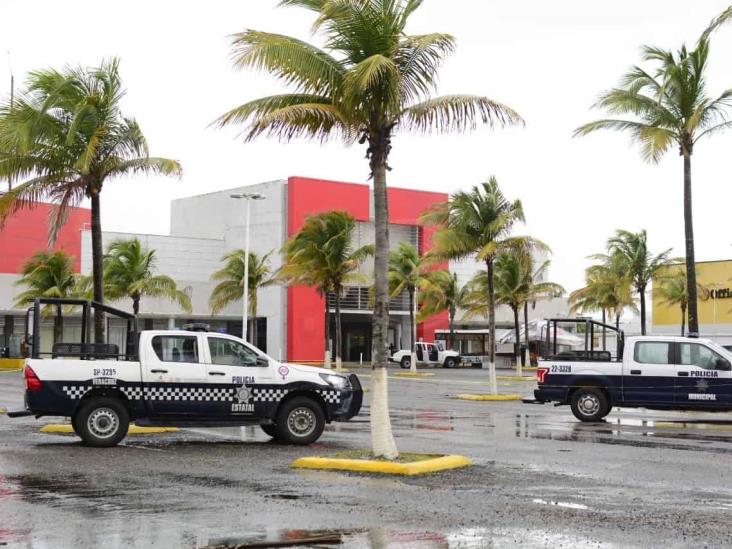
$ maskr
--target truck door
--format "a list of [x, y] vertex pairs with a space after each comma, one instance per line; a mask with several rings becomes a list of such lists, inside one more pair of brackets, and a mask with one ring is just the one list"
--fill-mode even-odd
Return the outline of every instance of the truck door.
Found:
[[673, 342], [640, 340], [635, 342], [634, 347], [623, 367], [623, 397], [625, 401], [646, 404], [672, 405], [674, 400], [676, 373], [673, 357], [674, 351]]
[[142, 364], [142, 370], [144, 386], [143, 394], [154, 414], [197, 415], [206, 413], [208, 404], [206, 390], [206, 365], [202, 362], [200, 353], [201, 345], [201, 336], [197, 334], [175, 335], [154, 335], [151, 342], [152, 351], [146, 350]]
[[416, 353], [417, 361], [421, 362], [425, 360], [425, 355], [423, 347], [423, 344], [419, 343], [417, 343], [416, 348]]
[[236, 338], [220, 335], [207, 335], [207, 372], [209, 387], [227, 396], [213, 402], [215, 416], [243, 415], [248, 416], [266, 416], [267, 396], [275, 390], [273, 373], [268, 361], [256, 360], [262, 356]]
[[439, 362], [439, 354], [436, 345], [432, 344], [427, 344], [426, 347], [428, 351], [429, 362], [434, 363]]
[[678, 349], [676, 371], [676, 404], [714, 408], [732, 405], [732, 373], [729, 361], [713, 350], [701, 343], [676, 343]]

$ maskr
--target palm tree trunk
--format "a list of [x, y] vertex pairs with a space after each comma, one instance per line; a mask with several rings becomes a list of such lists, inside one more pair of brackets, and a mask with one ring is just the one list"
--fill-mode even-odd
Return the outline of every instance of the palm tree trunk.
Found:
[[[100, 303], [104, 302], [103, 283], [103, 256], [99, 189], [93, 188], [90, 192], [91, 204], [92, 262], [92, 269], [93, 291], [94, 300]], [[94, 334], [95, 342], [101, 343], [105, 341], [105, 325], [104, 327], [105, 317], [103, 311], [95, 309], [94, 314]]]
[[62, 310], [61, 306], [56, 306], [56, 316], [54, 324], [54, 343], [63, 342], [63, 317]]
[[699, 331], [697, 308], [697, 291], [695, 265], [692, 205], [691, 172], [691, 152], [688, 147], [683, 150], [684, 164], [684, 211], [685, 233], [686, 263], [688, 303], [688, 333], [698, 335]]
[[520, 349], [521, 345], [520, 334], [519, 309], [517, 305], [513, 305], [511, 306], [514, 318], [515, 340], [515, 346], [514, 346], [517, 374], [521, 375], [522, 371], [521, 370]]
[[324, 332], [324, 367], [328, 369], [332, 368], [331, 367], [330, 344], [330, 327], [329, 298], [328, 291], [327, 288], [324, 292], [325, 299]]
[[251, 324], [252, 337], [251, 342], [254, 346], [258, 348], [258, 344], [257, 337], [258, 339], [257, 321], [257, 312], [256, 293], [256, 289], [255, 289], [249, 300], [251, 309], [252, 321], [247, 324]]
[[415, 292], [414, 288], [408, 287], [409, 304], [410, 336], [411, 342], [410, 351], [411, 349], [410, 358], [410, 371], [414, 373], [417, 371], [416, 356], [416, 337], [414, 311], [414, 302]]
[[372, 135], [369, 140], [370, 165], [373, 181], [375, 240], [374, 270], [375, 274], [375, 297], [372, 334], [373, 364], [371, 415], [371, 431], [372, 451], [375, 457], [383, 457], [387, 459], [397, 459], [398, 453], [392, 432], [389, 413], [387, 376], [388, 356], [387, 344], [389, 313], [388, 282], [388, 265], [389, 241], [387, 187], [386, 182], [386, 165], [389, 146], [389, 135]]
[[455, 339], [454, 320], [456, 312], [455, 307], [450, 307], [449, 311], [449, 315], [450, 349], [455, 351]]
[[643, 285], [638, 287], [638, 291], [640, 296], [640, 304], [641, 326], [641, 335], [646, 335], [646, 304], [645, 285]]
[[602, 312], [602, 320], [603, 326], [602, 330], [603, 346], [602, 348], [604, 352], [606, 349], [606, 330], [605, 326], [606, 322], [606, 311], [603, 307]]
[[341, 292], [342, 289], [339, 283], [335, 285], [336, 317], [336, 339], [335, 343], [336, 365], [336, 370], [338, 371], [342, 370], [342, 339], [341, 316], [340, 308]]
[[683, 305], [681, 305], [681, 336], [684, 337], [685, 333], [685, 327], [686, 311], [686, 307]]
[[132, 296], [133, 304], [133, 313], [136, 317], [137, 316], [139, 312], [140, 296], [138, 295], [134, 295]]
[[615, 316], [615, 321], [616, 329], [619, 330], [619, 322], [620, 316], [621, 315], [617, 314]]
[[525, 346], [524, 351], [522, 354], [522, 366], [527, 366], [527, 359], [530, 360], [530, 343], [529, 339], [528, 316], [528, 301], [524, 303], [523, 311], [524, 319], [524, 328], [525, 332], [524, 336]]
[[494, 273], [493, 258], [489, 258], [486, 262], [488, 282], [488, 305], [489, 327], [489, 348], [488, 352], [489, 362], [489, 373], [492, 393], [497, 395], [497, 384], [495, 366], [495, 300]]

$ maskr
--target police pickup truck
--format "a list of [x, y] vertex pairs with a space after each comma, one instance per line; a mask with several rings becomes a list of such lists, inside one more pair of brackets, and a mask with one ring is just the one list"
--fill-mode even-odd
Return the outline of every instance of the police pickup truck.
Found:
[[[613, 406], [674, 410], [732, 411], [732, 353], [708, 339], [665, 336], [643, 336], [624, 338], [622, 331], [590, 320], [551, 319], [546, 344], [548, 358], [539, 360], [537, 371], [538, 388], [534, 394], [536, 403], [555, 402], [557, 406], [569, 404], [575, 417], [584, 422], [596, 422], [608, 415]], [[580, 325], [585, 324], [585, 350], [557, 350], [556, 340], [557, 324], [563, 322], [575, 322]], [[617, 331], [616, 355], [612, 356], [610, 351], [594, 350], [594, 340], [599, 332]], [[552, 324], [554, 328], [555, 340], [551, 342]]]
[[[69, 416], [75, 432], [87, 445], [100, 447], [115, 446], [125, 437], [130, 422], [148, 426], [227, 426], [260, 425], [265, 433], [286, 443], [309, 444], [320, 438], [326, 423], [349, 420], [360, 411], [363, 391], [356, 375], [340, 375], [318, 368], [279, 362], [237, 337], [195, 329], [182, 331], [162, 330], [137, 331], [137, 319], [132, 315], [95, 302], [67, 299], [39, 299], [26, 315], [26, 337], [32, 354], [25, 362], [25, 410], [7, 413], [12, 416]], [[81, 343], [54, 343], [50, 353], [40, 352], [39, 322], [41, 306], [82, 308]], [[118, 344], [90, 343], [91, 312], [94, 308], [127, 321], [127, 329], [116, 333]]]

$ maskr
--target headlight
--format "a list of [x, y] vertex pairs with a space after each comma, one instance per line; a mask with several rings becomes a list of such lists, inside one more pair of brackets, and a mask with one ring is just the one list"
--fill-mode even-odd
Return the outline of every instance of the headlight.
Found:
[[336, 389], [343, 390], [349, 387], [350, 383], [346, 377], [340, 375], [330, 374], [319, 374], [322, 379], [327, 383]]

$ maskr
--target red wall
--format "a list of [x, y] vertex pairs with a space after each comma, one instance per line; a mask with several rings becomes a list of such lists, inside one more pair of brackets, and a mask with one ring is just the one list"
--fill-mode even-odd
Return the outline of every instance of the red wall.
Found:
[[[48, 219], [54, 205], [45, 203], [41, 203], [29, 209], [24, 209], [9, 217], [0, 231], [0, 273], [19, 273], [23, 265], [35, 252], [47, 249], [48, 226]], [[80, 269], [81, 249], [81, 236], [80, 232], [84, 226], [90, 224], [90, 210], [85, 208], [71, 208], [69, 218], [59, 232], [56, 243], [52, 250], [63, 250], [75, 258], [74, 267], [77, 273]]]
[[[302, 226], [307, 216], [336, 209], [347, 211], [358, 221], [367, 221], [369, 217], [369, 186], [300, 177], [289, 177], [288, 182], [287, 199], [288, 237], [297, 232]], [[314, 288], [301, 286], [287, 288], [287, 356], [289, 361], [322, 361], [324, 353], [324, 300]]]
[[[302, 225], [306, 216], [336, 209], [348, 211], [357, 221], [369, 221], [370, 189], [368, 185], [338, 182], [300, 177], [289, 177], [288, 182], [287, 214], [288, 218], [288, 236], [292, 236]], [[287, 356], [290, 361], [322, 361], [324, 352], [324, 301], [313, 288], [299, 286], [287, 288]], [[388, 194], [390, 217], [390, 223], [416, 225], [419, 214], [435, 203], [447, 200], [447, 194], [390, 188]], [[447, 328], [447, 313], [433, 317], [418, 327], [418, 336], [433, 341], [435, 328]], [[421, 254], [430, 246], [433, 229], [429, 227], [420, 228]], [[446, 263], [435, 268], [448, 267]]]

